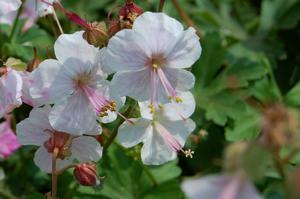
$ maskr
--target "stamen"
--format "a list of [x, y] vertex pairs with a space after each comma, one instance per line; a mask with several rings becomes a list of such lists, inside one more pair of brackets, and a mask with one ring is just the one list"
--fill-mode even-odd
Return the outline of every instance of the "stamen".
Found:
[[183, 150], [182, 146], [181, 145], [178, 141], [164, 126], [157, 122], [155, 122], [154, 125], [159, 133], [161, 134], [164, 139], [164, 140], [173, 151], [177, 153], [178, 152], [182, 152], [188, 159], [188, 157], [193, 158], [194, 151], [190, 150], [192, 149]]

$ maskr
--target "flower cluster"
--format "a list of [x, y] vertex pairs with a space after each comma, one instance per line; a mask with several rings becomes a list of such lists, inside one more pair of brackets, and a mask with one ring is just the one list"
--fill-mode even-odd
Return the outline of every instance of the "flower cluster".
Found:
[[[159, 165], [176, 158], [178, 151], [192, 158], [194, 151], [183, 149], [187, 138], [195, 128], [195, 123], [189, 118], [195, 110], [195, 99], [189, 90], [193, 88], [195, 81], [193, 74], [187, 70], [200, 58], [201, 48], [198, 37], [193, 28], [184, 29], [181, 23], [163, 13], [142, 12], [136, 5], [128, 3], [119, 11], [123, 21], [129, 20], [132, 25], [123, 27], [115, 34], [110, 36], [108, 41], [95, 46], [91, 41], [87, 41], [87, 29], [70, 34], [60, 34], [54, 45], [54, 51], [56, 59], [48, 59], [41, 62], [36, 69], [18, 72], [6, 66], [0, 81], [1, 94], [0, 99], [0, 109], [1, 117], [21, 105], [22, 101], [34, 107], [28, 118], [17, 124], [17, 135], [22, 145], [35, 145], [40, 147], [35, 153], [34, 162], [45, 172], [57, 173], [79, 162], [74, 171], [76, 179], [86, 186], [98, 182], [93, 162], [97, 162], [102, 157], [102, 147], [94, 137], [102, 132], [101, 124], [112, 122], [119, 116], [125, 121], [118, 129], [118, 141], [125, 147], [131, 147], [142, 142], [141, 157], [144, 164]], [[125, 103], [126, 96], [132, 98], [138, 102], [141, 118], [128, 118], [118, 111]], [[61, 3], [55, 4], [72, 20], [83, 25], [90, 31], [93, 26], [63, 8]], [[38, 1], [39, 9], [43, 10], [44, 14], [53, 12], [53, 2]], [[86, 179], [86, 176], [94, 176], [94, 178]], [[93, 38], [99, 34], [93, 34]], [[130, 17], [133, 12], [134, 18]]]

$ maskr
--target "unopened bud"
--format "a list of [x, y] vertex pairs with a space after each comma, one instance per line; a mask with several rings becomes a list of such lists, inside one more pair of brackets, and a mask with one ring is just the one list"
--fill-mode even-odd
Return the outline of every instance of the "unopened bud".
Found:
[[104, 22], [94, 22], [90, 25], [92, 26], [88, 29], [86, 29], [83, 35], [84, 39], [87, 40], [88, 43], [96, 47], [102, 47], [106, 45], [108, 41], [109, 37], [107, 33], [106, 26]]
[[81, 163], [76, 166], [73, 173], [75, 178], [79, 183], [80, 184], [84, 186], [99, 186], [100, 184], [100, 180], [97, 174], [96, 165], [92, 163]]
[[137, 5], [132, 1], [127, 1], [124, 6], [123, 5], [119, 11], [119, 15], [120, 25], [121, 29], [125, 29], [126, 28], [131, 29], [136, 18], [142, 14], [143, 12], [142, 8]]

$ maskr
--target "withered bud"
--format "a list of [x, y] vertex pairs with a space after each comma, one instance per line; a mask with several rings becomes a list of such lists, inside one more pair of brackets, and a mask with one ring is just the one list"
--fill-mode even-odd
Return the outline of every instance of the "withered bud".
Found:
[[297, 115], [292, 111], [280, 104], [272, 104], [266, 108], [263, 112], [262, 125], [262, 131], [263, 129], [261, 140], [262, 143], [272, 150], [279, 150], [283, 146], [292, 142], [297, 135], [297, 131], [299, 128], [299, 124], [297, 121]]
[[117, 20], [113, 20], [109, 22], [109, 35], [112, 36], [114, 35], [121, 30], [120, 22]]
[[34, 57], [32, 61], [28, 63], [26, 71], [31, 72], [35, 69], [37, 68], [40, 63], [40, 61], [37, 54], [37, 50], [38, 49], [34, 48]]
[[87, 40], [88, 43], [96, 47], [102, 47], [106, 45], [108, 41], [109, 37], [107, 31], [106, 24], [103, 22], [92, 22], [89, 29], [86, 29], [83, 35], [84, 39]]
[[97, 174], [97, 172], [96, 165], [93, 163], [81, 163], [76, 166], [73, 173], [75, 178], [79, 183], [80, 184], [84, 186], [99, 186], [100, 184], [100, 179]]
[[128, 29], [132, 28], [134, 22], [136, 18], [142, 14], [143, 13], [143, 9], [137, 5], [132, 1], [128, 1], [120, 8], [119, 13], [119, 20], [121, 28], [122, 29], [128, 28]]

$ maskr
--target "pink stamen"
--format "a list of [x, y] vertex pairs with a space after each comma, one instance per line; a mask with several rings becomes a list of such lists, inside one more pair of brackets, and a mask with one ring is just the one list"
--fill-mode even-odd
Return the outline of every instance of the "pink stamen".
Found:
[[151, 94], [151, 104], [155, 105], [157, 100], [157, 82], [158, 84], [156, 73], [155, 75], [155, 70], [151, 70], [151, 91], [152, 89]]
[[175, 152], [183, 151], [181, 144], [177, 141], [175, 137], [163, 126], [159, 123], [155, 123], [155, 126], [160, 134], [161, 134], [165, 141], [171, 149]]
[[82, 88], [84, 92], [88, 98], [90, 102], [91, 102], [95, 109], [97, 114], [100, 114], [102, 110], [105, 106], [111, 106], [110, 103], [110, 101], [108, 100], [102, 95], [94, 91], [93, 89], [88, 86], [83, 86]]
[[84, 20], [79, 16], [75, 13], [66, 13], [67, 17], [72, 21], [82, 27], [86, 29], [87, 30], [91, 30], [92, 28], [90, 24], [86, 21]]
[[175, 90], [172, 86], [165, 74], [161, 68], [157, 68], [157, 73], [165, 90], [169, 96], [176, 97], [177, 95], [176, 91]]

